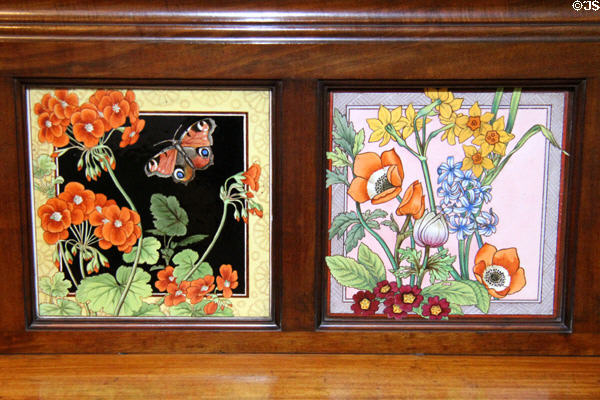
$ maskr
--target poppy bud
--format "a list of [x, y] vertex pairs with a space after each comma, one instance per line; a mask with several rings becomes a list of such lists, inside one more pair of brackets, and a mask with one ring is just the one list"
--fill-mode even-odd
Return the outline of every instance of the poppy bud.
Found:
[[439, 214], [429, 211], [422, 218], [415, 221], [413, 231], [413, 236], [415, 243], [421, 247], [429, 246], [430, 247], [437, 247], [441, 246], [447, 242], [449, 235], [448, 227], [443, 214]]
[[216, 312], [218, 308], [218, 304], [214, 302], [209, 302], [209, 303], [205, 305], [203, 311], [208, 315], [214, 314]]

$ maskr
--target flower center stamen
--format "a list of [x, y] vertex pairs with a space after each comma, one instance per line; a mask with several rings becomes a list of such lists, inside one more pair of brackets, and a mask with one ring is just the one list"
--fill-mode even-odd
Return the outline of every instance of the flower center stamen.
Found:
[[180, 290], [178, 290], [177, 292], [176, 290], [175, 296], [180, 296], [184, 293]]
[[168, 277], [168, 280], [172, 282], [173, 281], [175, 280], [175, 277], [171, 275], [171, 276]]
[[483, 156], [482, 158], [481, 153], [477, 152], [478, 153], [473, 154], [473, 156], [471, 157], [474, 164], [481, 164], [483, 161]]
[[478, 116], [474, 116], [476, 117], [470, 116], [466, 125], [473, 131], [474, 131], [480, 128], [481, 124], [480, 117]]
[[118, 113], [119, 113], [121, 109], [120, 108], [118, 104], [113, 104], [112, 108], [113, 112]]
[[129, 135], [130, 138], [134, 137], [136, 134], [136, 132], [132, 130], [130, 134]]
[[50, 120], [46, 120], [44, 124], [47, 128], [53, 127], [52, 126], [52, 124]]
[[386, 285], [382, 287], [381, 286], [380, 293], [384, 294], [389, 292], [391, 288], [390, 285]]
[[121, 221], [117, 219], [117, 220], [114, 221], [114, 225], [117, 229], [118, 228], [122, 227], [123, 224], [122, 221]]
[[393, 186], [389, 181], [387, 177], [387, 175], [382, 175], [375, 183], [375, 191], [379, 194], [384, 192], [389, 189], [394, 188], [394, 184]]
[[228, 288], [229, 288], [231, 284], [230, 281], [227, 280], [224, 282], [224, 286]]
[[73, 198], [73, 202], [77, 205], [81, 204], [83, 201], [82, 197], [78, 195], [75, 195]]
[[403, 312], [403, 311], [399, 305], [395, 304], [392, 307], [393, 314], [394, 313], [399, 314]]
[[84, 125], [84, 129], [89, 133], [91, 133], [92, 132], [94, 128], [92, 124], [90, 123], [88, 123]]
[[63, 108], [63, 109], [67, 107], [68, 105], [68, 103], [66, 101], [62, 100], [61, 99], [60, 103]]
[[509, 272], [503, 266], [495, 265], [491, 265], [486, 268], [483, 274], [483, 279], [486, 285], [490, 288], [496, 290], [504, 290], [510, 286], [511, 278]]
[[487, 131], [486, 137], [485, 139], [488, 144], [493, 145], [499, 142], [501, 140], [497, 131], [489, 131], [488, 133]]
[[360, 308], [363, 310], [368, 310], [370, 307], [371, 301], [366, 298], [365, 298], [361, 300], [359, 304], [360, 304]]
[[50, 220], [51, 219], [55, 221], [58, 222], [62, 220], [62, 214], [60, 212], [56, 211], [50, 216]]
[[403, 294], [403, 302], [406, 304], [411, 304], [415, 301], [416, 297], [411, 293], [407, 293]]
[[205, 285], [201, 287], [201, 291], [203, 292], [208, 291], [209, 287], [206, 285]]
[[430, 313], [435, 316], [439, 315], [442, 311], [442, 308], [438, 305], [433, 305], [430, 309]]

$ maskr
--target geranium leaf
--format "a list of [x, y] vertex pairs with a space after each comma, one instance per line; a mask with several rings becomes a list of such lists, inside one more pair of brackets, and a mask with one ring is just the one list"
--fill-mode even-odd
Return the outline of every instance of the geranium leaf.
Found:
[[378, 281], [368, 268], [353, 259], [342, 256], [326, 256], [326, 262], [333, 277], [343, 286], [355, 288], [361, 290], [372, 290], [376, 285]]
[[142, 303], [142, 304], [141, 308], [131, 314], [131, 316], [138, 317], [166, 316], [165, 315], [161, 310], [158, 304], [154, 304]]
[[[116, 278], [107, 273], [89, 277], [83, 279], [77, 291], [76, 296], [77, 300], [82, 303], [89, 302], [89, 308], [93, 311], [97, 312], [102, 310], [108, 314], [114, 314], [119, 301], [131, 273], [132, 267], [120, 266], [116, 273]], [[120, 316], [130, 315], [139, 310], [142, 305], [142, 299], [151, 296], [152, 292], [152, 288], [148, 283], [151, 277], [148, 273], [138, 268], [135, 273], [130, 289], [125, 298]]]
[[438, 250], [438, 252], [429, 257], [426, 268], [430, 275], [430, 280], [432, 284], [435, 281], [443, 281], [447, 280], [450, 273], [453, 267], [452, 266], [457, 257], [449, 255], [448, 249], [442, 248]]
[[64, 273], [59, 271], [51, 277], [41, 277], [39, 284], [40, 290], [44, 293], [49, 295], [53, 297], [63, 297], [67, 296], [69, 287], [71, 289], [72, 283], [65, 279]]
[[[198, 253], [190, 249], [185, 249], [178, 253], [173, 257], [172, 261], [176, 266], [173, 271], [173, 275], [176, 279], [177, 283], [181, 283], [184, 277], [186, 277], [193, 268], [199, 257]], [[212, 275], [213, 271], [209, 263], [203, 262], [199, 267], [187, 280], [192, 281], [203, 277], [207, 275]]]
[[63, 316], [79, 316], [82, 314], [82, 310], [80, 306], [75, 302], [63, 299], [58, 299], [56, 304], [50, 303], [44, 303], [40, 304], [40, 315]]
[[56, 165], [53, 159], [47, 154], [44, 154], [39, 156], [34, 164], [33, 173], [34, 178], [41, 178], [50, 174], [56, 169]]
[[225, 307], [222, 311], [220, 307], [219, 307], [215, 313], [211, 314], [211, 316], [218, 317], [233, 317], [234, 315], [233, 309], [229, 307]]
[[177, 199], [173, 196], [169, 196], [167, 197], [161, 194], [156, 193], [151, 196], [151, 203], [150, 210], [153, 216], [155, 228], [167, 235], [174, 236], [184, 236], [187, 231], [187, 225], [189, 221], [187, 213], [181, 208]]
[[462, 281], [446, 281], [426, 287], [422, 290], [421, 295], [426, 299], [430, 297], [437, 296], [441, 299], [443, 298], [451, 303], [455, 303], [459, 305], [472, 305], [477, 303], [476, 295], [471, 287]]
[[375, 278], [379, 282], [385, 280], [386, 276], [385, 266], [380, 257], [374, 252], [365, 244], [361, 243], [358, 250], [358, 262], [367, 268], [369, 271]]
[[192, 305], [186, 302], [181, 303], [176, 306], [170, 307], [170, 316], [189, 317], [202, 317], [206, 316], [203, 310], [204, 307], [208, 301], [204, 300], [199, 303]]
[[331, 160], [332, 162], [332, 166], [335, 167], [340, 168], [349, 166], [351, 163], [348, 159], [348, 157], [343, 151], [340, 147], [336, 147], [333, 152], [327, 152], [326, 155], [327, 159]]
[[345, 243], [345, 248], [347, 253], [349, 252], [357, 246], [359, 241], [365, 237], [364, 227], [360, 224], [356, 224], [349, 230], [346, 236]]
[[[142, 239], [142, 246], [140, 255], [138, 263], [143, 264], [154, 264], [158, 261], [159, 257], [159, 253], [158, 251], [161, 247], [161, 243], [154, 237], [146, 237]], [[131, 263], [134, 261], [138, 246], [134, 246], [129, 253], [123, 253], [123, 258], [124, 262]]]
[[470, 280], [463, 280], [461, 282], [470, 286], [474, 293], [476, 297], [476, 301], [475, 305], [484, 313], [488, 313], [490, 305], [490, 295], [484, 285], [476, 281]]
[[197, 235], [192, 235], [175, 244], [175, 247], [182, 247], [197, 243], [207, 238], [208, 236], [209, 235], [201, 234], [195, 234]]

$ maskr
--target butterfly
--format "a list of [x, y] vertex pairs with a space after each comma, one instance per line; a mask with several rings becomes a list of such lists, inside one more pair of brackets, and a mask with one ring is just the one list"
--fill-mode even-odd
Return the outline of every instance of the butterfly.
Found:
[[[213, 140], [212, 135], [216, 127], [215, 121], [209, 117], [195, 122], [186, 129], [179, 139], [173, 139], [157, 143], [156, 145], [166, 142], [171, 143], [171, 145], [162, 150], [151, 158], [146, 164], [144, 168], [146, 175], [149, 177], [154, 175], [165, 178], [171, 177], [175, 183], [182, 183], [186, 185], [195, 178], [195, 170], [204, 170], [214, 164], [214, 157], [212, 149]], [[173, 136], [176, 137], [181, 127], [181, 125]]]

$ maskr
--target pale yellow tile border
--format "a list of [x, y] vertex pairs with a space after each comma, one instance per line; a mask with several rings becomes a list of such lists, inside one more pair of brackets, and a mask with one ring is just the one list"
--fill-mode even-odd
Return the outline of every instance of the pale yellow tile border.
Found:
[[[271, 174], [271, 92], [266, 90], [160, 90], [135, 89], [136, 100], [140, 106], [140, 111], [196, 113], [248, 113], [247, 149], [248, 165], [256, 162], [261, 166], [260, 189], [257, 194], [257, 200], [263, 207], [263, 218], [249, 218], [248, 235], [248, 281], [249, 297], [245, 298], [234, 297], [231, 299], [236, 317], [270, 318], [272, 314], [271, 305], [272, 270], [271, 257], [271, 194], [270, 190]], [[43, 231], [35, 210], [47, 200], [41, 193], [33, 190], [33, 211], [36, 272], [36, 283], [41, 277], [54, 275], [57, 270], [52, 261], [53, 246], [47, 244], [41, 239]], [[28, 110], [29, 138], [31, 162], [44, 154], [50, 155], [53, 150], [51, 145], [39, 141], [37, 137], [38, 132], [37, 117], [33, 110], [34, 104], [40, 102], [42, 97], [50, 89], [28, 89]], [[78, 95], [81, 104], [87, 100], [94, 91], [90, 89], [69, 89]], [[39, 290], [37, 304], [48, 301], [48, 297]]]

